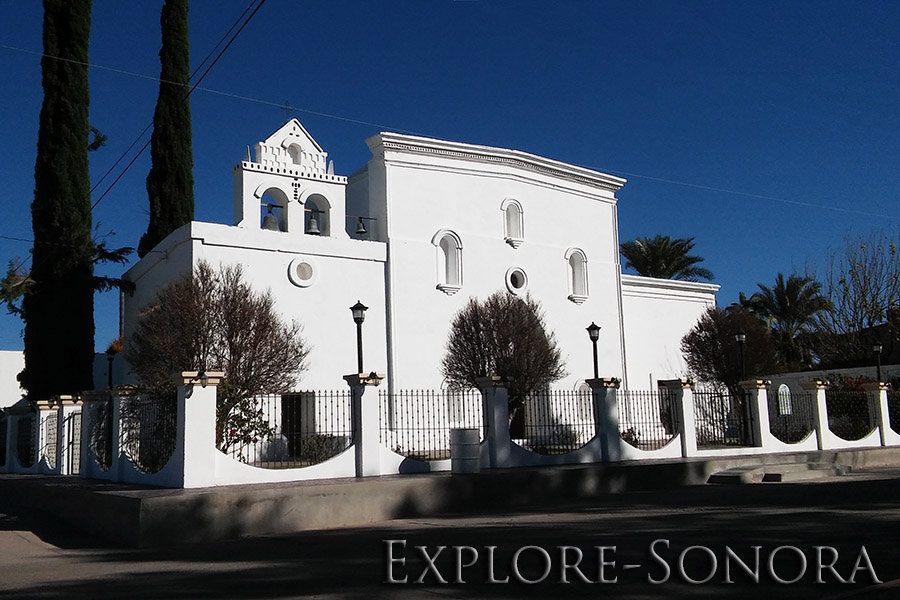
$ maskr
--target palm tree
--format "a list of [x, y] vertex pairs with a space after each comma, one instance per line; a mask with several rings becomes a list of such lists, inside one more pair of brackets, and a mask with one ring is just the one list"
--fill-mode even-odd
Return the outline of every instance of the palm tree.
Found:
[[668, 236], [657, 235], [651, 239], [638, 237], [632, 241], [625, 242], [620, 245], [620, 253], [626, 260], [626, 268], [634, 269], [639, 275], [663, 279], [677, 279], [691, 281], [697, 281], [701, 279], [712, 280], [713, 275], [710, 270], [696, 265], [705, 259], [688, 254], [694, 248], [694, 237], [673, 239]]
[[812, 366], [813, 361], [812, 348], [812, 333], [818, 314], [831, 309], [831, 302], [821, 294], [821, 284], [811, 277], [793, 274], [786, 280], [780, 272], [772, 288], [759, 284], [760, 291], [752, 295], [748, 302], [751, 311], [768, 323], [776, 342], [776, 350], [783, 365], [790, 370]]

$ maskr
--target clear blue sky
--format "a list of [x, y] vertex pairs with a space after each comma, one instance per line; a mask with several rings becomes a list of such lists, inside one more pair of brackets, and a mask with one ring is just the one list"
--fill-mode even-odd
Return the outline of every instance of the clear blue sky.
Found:
[[[268, 0], [192, 96], [196, 220], [230, 223], [232, 212], [232, 166], [242, 159], [245, 147], [264, 138], [290, 116], [276, 105], [287, 104], [334, 160], [336, 173], [347, 175], [368, 161], [365, 138], [385, 129], [521, 150], [628, 178], [619, 195], [620, 239], [661, 234], [696, 238], [696, 249], [721, 286], [719, 304], [725, 306], [781, 273], [823, 264], [824, 255], [850, 231], [863, 233], [878, 225], [897, 227], [900, 211], [900, 2], [660, 2], [440, 0], [392, 2]], [[91, 48], [91, 122], [109, 136], [109, 145], [90, 156], [95, 183], [150, 122], [157, 94], [160, 1], [94, 0]], [[41, 4], [36, 0], [0, 0], [0, 72], [3, 88], [0, 127], [5, 152], [0, 163], [0, 235], [30, 239], [33, 174], [40, 103]], [[146, 152], [97, 207], [93, 218], [103, 231], [116, 231], [112, 244], [135, 246], [147, 223], [146, 177], [150, 162]], [[251, 0], [194, 0], [190, 15], [192, 62], [198, 65], [244, 10]], [[101, 352], [117, 334], [117, 297], [98, 296], [96, 346]], [[7, 315], [0, 316], [0, 349], [21, 349], [21, 322]], [[28, 255], [30, 244], [0, 238], [0, 262]], [[566, 219], [563, 209], [545, 218]]]

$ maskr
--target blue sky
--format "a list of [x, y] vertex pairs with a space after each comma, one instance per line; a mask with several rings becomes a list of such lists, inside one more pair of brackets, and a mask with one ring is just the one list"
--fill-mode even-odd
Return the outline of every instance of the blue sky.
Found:
[[[268, 0], [192, 96], [196, 220], [230, 223], [232, 212], [232, 168], [247, 147], [266, 137], [290, 116], [298, 117], [334, 160], [336, 173], [348, 175], [369, 160], [364, 139], [384, 129], [521, 150], [628, 178], [619, 195], [620, 239], [659, 234], [696, 238], [696, 250], [721, 286], [720, 306], [806, 264], [822, 268], [829, 247], [839, 246], [847, 232], [868, 233], [874, 226], [897, 227], [900, 214], [900, 5], [895, 2], [660, 2], [440, 0], [311, 2]], [[160, 1], [94, 0], [90, 63], [92, 124], [110, 136], [108, 146], [91, 155], [92, 178], [96, 183], [151, 120], [157, 93]], [[0, 164], [0, 236], [31, 239], [30, 208], [40, 100], [41, 2], [0, 0], [0, 129], [5, 151]], [[116, 231], [112, 244], [135, 246], [147, 223], [146, 177], [150, 160], [146, 152], [99, 204], [93, 216], [101, 231]], [[192, 62], [198, 65], [244, 10], [251, 0], [194, 0], [190, 15]], [[118, 300], [112, 293], [96, 298], [96, 346], [101, 352], [117, 334]], [[21, 324], [15, 317], [0, 316], [0, 349], [21, 349]], [[0, 238], [0, 263], [28, 255], [30, 243]], [[98, 187], [95, 199], [106, 189], [109, 179]], [[562, 209], [546, 218], [566, 218]]]

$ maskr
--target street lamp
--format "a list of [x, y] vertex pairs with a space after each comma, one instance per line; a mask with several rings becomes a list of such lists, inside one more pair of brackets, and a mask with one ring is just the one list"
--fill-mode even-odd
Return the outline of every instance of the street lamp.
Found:
[[592, 322], [591, 325], [586, 328], [593, 346], [593, 361], [594, 379], [599, 379], [598, 368], [598, 364], [597, 343], [599, 338], [601, 327]]
[[111, 347], [106, 350], [106, 355], [108, 362], [108, 389], [112, 390], [113, 384], [113, 365], [117, 352]]
[[735, 335], [735, 340], [738, 342], [740, 351], [741, 375], [741, 381], [746, 380], [745, 365], [744, 345], [746, 341], [746, 334], [742, 332]]
[[357, 373], [362, 373], [363, 371], [362, 329], [362, 325], [365, 319], [365, 311], [369, 309], [359, 301], [349, 309], [352, 311], [353, 319], [357, 327], [357, 348], [358, 368]]
[[878, 344], [874, 344], [872, 348], [876, 358], [876, 367], [877, 371], [876, 374], [878, 383], [880, 384], [882, 380], [881, 367], [881, 361], [882, 345]]

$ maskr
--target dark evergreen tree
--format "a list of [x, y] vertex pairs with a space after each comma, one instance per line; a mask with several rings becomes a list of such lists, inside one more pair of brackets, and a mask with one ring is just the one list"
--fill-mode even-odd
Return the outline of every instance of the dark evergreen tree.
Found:
[[141, 258], [170, 233], [193, 219], [194, 214], [192, 140], [190, 106], [188, 97], [190, 72], [188, 25], [188, 0], [166, 0], [161, 12], [162, 46], [160, 51], [161, 71], [159, 93], [155, 111], [151, 144], [151, 169], [146, 182], [150, 208], [149, 227], [139, 242], [138, 253]]
[[44, 0], [42, 83], [44, 95], [40, 117], [32, 212], [34, 243], [30, 290], [23, 298], [25, 367], [19, 378], [31, 399], [43, 399], [55, 394], [76, 393], [92, 388], [92, 366], [94, 350], [93, 293], [93, 252], [88, 152], [90, 129], [88, 120], [89, 90], [87, 62], [91, 19], [91, 0]]

